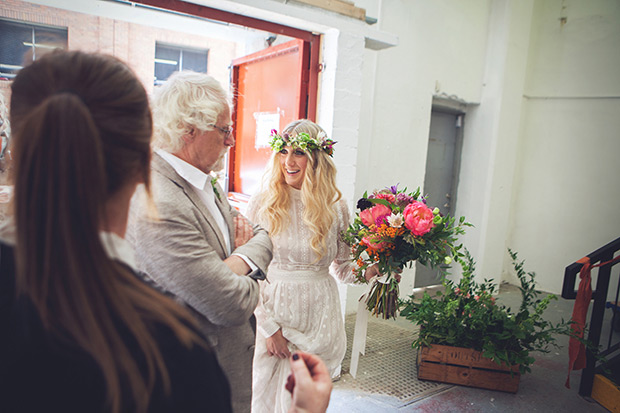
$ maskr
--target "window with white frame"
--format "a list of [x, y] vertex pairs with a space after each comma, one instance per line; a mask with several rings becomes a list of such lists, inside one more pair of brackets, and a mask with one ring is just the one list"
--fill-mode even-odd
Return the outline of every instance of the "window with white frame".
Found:
[[0, 79], [12, 79], [24, 65], [35, 60], [47, 52], [57, 48], [67, 49], [67, 29], [49, 26], [39, 25], [23, 22], [4, 19], [0, 19]]
[[207, 73], [207, 69], [208, 49], [199, 49], [156, 43], [155, 56], [155, 85], [162, 84], [175, 71], [191, 70], [196, 72]]

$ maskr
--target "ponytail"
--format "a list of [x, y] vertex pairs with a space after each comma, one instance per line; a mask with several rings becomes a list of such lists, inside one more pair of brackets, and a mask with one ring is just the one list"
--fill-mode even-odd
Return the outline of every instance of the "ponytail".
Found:
[[91, 289], [100, 281], [92, 274], [82, 274], [83, 270], [100, 263], [92, 262], [103, 254], [101, 243], [97, 241], [104, 199], [101, 192], [92, 189], [106, 187], [101, 146], [97, 131], [88, 110], [77, 96], [69, 93], [54, 94], [34, 109], [18, 133], [25, 139], [17, 139], [15, 145], [17, 174], [15, 178], [15, 203], [20, 206], [15, 211], [17, 231], [17, 243], [28, 248], [18, 248], [17, 264], [23, 277], [17, 279], [18, 291], [28, 293], [36, 305], [44, 325], [49, 326], [48, 310], [68, 311], [55, 300], [63, 301], [68, 297], [48, 295], [54, 284], [59, 285], [52, 273], [66, 277], [66, 287], [59, 294], [73, 296], [70, 291], [79, 288]]

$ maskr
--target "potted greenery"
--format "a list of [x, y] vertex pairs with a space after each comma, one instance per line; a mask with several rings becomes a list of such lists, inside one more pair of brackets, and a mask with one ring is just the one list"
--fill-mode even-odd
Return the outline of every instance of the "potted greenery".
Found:
[[467, 251], [464, 259], [459, 259], [464, 272], [458, 284], [444, 278], [445, 292], [437, 292], [437, 297], [432, 297], [426, 292], [421, 300], [415, 300], [413, 296], [401, 303], [404, 307], [400, 314], [420, 326], [419, 333], [412, 346], [419, 349], [418, 362], [418, 378], [516, 392], [518, 388], [519, 374], [530, 371], [530, 366], [535, 360], [530, 354], [535, 351], [548, 352], [550, 347], [557, 347], [555, 334], [570, 334], [570, 323], [564, 321], [554, 324], [544, 319], [542, 314], [556, 295], [550, 294], [541, 299], [535, 288], [535, 273], [526, 273], [523, 267], [524, 261], [518, 262], [517, 254], [509, 249], [520, 285], [522, 301], [517, 312], [495, 302], [494, 294], [496, 287], [492, 280], [485, 280], [481, 285], [474, 281], [474, 261]]

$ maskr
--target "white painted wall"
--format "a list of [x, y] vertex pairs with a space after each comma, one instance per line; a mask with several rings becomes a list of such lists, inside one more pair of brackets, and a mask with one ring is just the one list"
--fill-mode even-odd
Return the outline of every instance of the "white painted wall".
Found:
[[[377, 52], [367, 50], [359, 147], [356, 193], [395, 182], [414, 187], [422, 183], [432, 95], [453, 96], [469, 103], [465, 120], [464, 141], [456, 215], [465, 215], [477, 227], [469, 230], [463, 241], [477, 259], [478, 277], [516, 282], [506, 249], [511, 246], [526, 262], [526, 269], [536, 271], [540, 289], [558, 293], [562, 286], [564, 267], [587, 253], [620, 236], [620, 186], [616, 182], [620, 169], [617, 155], [620, 151], [620, 74], [620, 2], [612, 0], [535, 0], [523, 1], [497, 0], [464, 2], [451, 0], [429, 2], [384, 0], [378, 22], [382, 30], [391, 30], [400, 37], [398, 47]], [[350, 289], [348, 311], [354, 308], [351, 298], [359, 296], [359, 289]], [[412, 275], [407, 273], [401, 290], [409, 289]]]
[[[542, 290], [560, 292], [565, 266], [620, 236], [620, 185], [618, 181], [620, 174], [620, 38], [620, 2], [612, 0], [593, 0], [585, 2], [576, 0], [547, 0], [535, 2], [521, 130], [508, 243], [518, 250], [527, 267], [535, 271]], [[560, 17], [566, 17], [566, 24], [561, 24]]]
[[484, 75], [482, 80], [480, 104], [467, 112], [465, 123], [460, 180], [457, 197], [457, 214], [465, 216], [476, 227], [467, 230], [467, 234], [462, 239], [476, 261], [477, 280], [493, 279], [497, 282], [501, 281], [501, 272], [507, 247], [506, 243], [517, 149], [519, 125], [521, 114], [523, 87], [525, 79], [533, 1], [515, 1], [493, 0], [490, 7]]
[[[487, 43], [487, 31], [491, 1], [479, 0], [466, 2], [456, 1], [425, 1], [391, 0], [381, 2], [378, 25], [381, 30], [393, 32], [399, 37], [399, 46], [379, 51], [365, 50], [364, 83], [355, 193], [357, 199], [367, 190], [379, 189], [396, 183], [411, 190], [423, 185], [424, 179], [430, 118], [433, 95], [451, 96], [472, 103], [478, 103], [481, 98]], [[406, 269], [401, 282], [401, 297], [410, 294], [413, 288], [414, 270]], [[347, 303], [347, 311], [354, 311], [358, 298], [363, 292], [363, 287], [350, 287]]]

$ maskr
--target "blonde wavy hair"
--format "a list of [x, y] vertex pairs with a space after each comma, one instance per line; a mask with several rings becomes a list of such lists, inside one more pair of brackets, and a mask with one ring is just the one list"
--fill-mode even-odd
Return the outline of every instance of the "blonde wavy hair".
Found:
[[[301, 196], [302, 202], [305, 207], [302, 218], [312, 233], [310, 244], [312, 249], [317, 255], [317, 262], [326, 254], [326, 240], [328, 232], [336, 217], [336, 212], [334, 205], [341, 199], [342, 195], [336, 184], [336, 168], [331, 158], [322, 150], [314, 150], [306, 153], [308, 163], [301, 189]], [[276, 235], [282, 232], [290, 220], [289, 214], [290, 200], [289, 192], [280, 163], [280, 153], [275, 151], [272, 155], [263, 179], [263, 186], [257, 200], [257, 214], [261, 223], [269, 229], [271, 235]], [[292, 122], [281, 132], [291, 135], [304, 132], [315, 138], [323, 129], [310, 120], [303, 119]]]
[[215, 129], [211, 125], [216, 123], [219, 115], [230, 107], [230, 97], [217, 80], [208, 75], [191, 71], [176, 72], [162, 85], [156, 88], [153, 93], [152, 104], [154, 127], [153, 146], [174, 153], [183, 147], [184, 143], [182, 136], [194, 128], [202, 132]]

